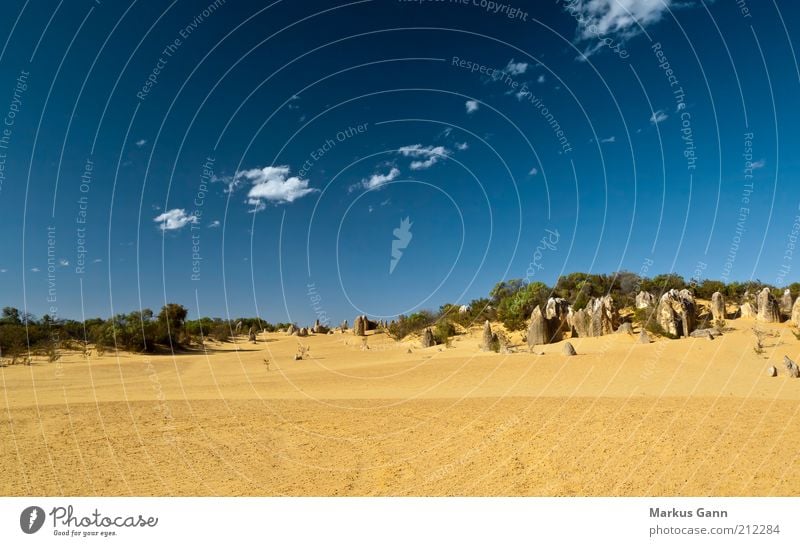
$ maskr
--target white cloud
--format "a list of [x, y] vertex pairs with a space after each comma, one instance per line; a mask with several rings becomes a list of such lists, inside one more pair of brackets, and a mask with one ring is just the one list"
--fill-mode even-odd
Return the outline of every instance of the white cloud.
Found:
[[523, 62], [515, 63], [513, 58], [508, 63], [506, 67], [505, 71], [513, 75], [520, 75], [526, 72], [528, 67], [528, 63]]
[[683, 7], [688, 4], [674, 0], [573, 0], [564, 8], [579, 21], [579, 37], [584, 40], [589, 40], [616, 35], [623, 40], [634, 36], [640, 33], [642, 28], [660, 21], [664, 15], [672, 8]]
[[137, 141], [136, 140], [135, 145], [140, 148], [144, 146], [147, 142], [147, 140], [145, 139], [141, 139]]
[[407, 157], [418, 158], [409, 165], [412, 170], [423, 170], [431, 167], [444, 157], [449, 156], [451, 152], [446, 148], [442, 146], [422, 146], [421, 144], [405, 146], [398, 149], [398, 152]]
[[98, 258], [93, 260], [93, 263], [101, 263], [102, 261], [102, 259]]
[[253, 185], [248, 192], [248, 198], [247, 203], [254, 206], [254, 211], [261, 210], [265, 207], [267, 202], [282, 203], [290, 203], [318, 190], [308, 187], [309, 180], [290, 175], [291, 170], [288, 165], [281, 166], [271, 166], [240, 171], [232, 177], [225, 177], [221, 179], [228, 184], [228, 192], [234, 191], [244, 182], [249, 182]]
[[457, 150], [458, 149], [460, 151], [464, 151], [468, 149], [469, 147], [468, 143], [464, 142], [462, 143], [456, 143], [455, 145]]
[[59, 265], [62, 267], [66, 267], [69, 266], [69, 262], [67, 259], [61, 258], [59, 261]]
[[762, 158], [762, 160], [755, 161], [751, 163], [751, 168], [754, 170], [763, 168], [765, 166], [765, 162]]
[[8, 270], [4, 268], [0, 269], [0, 274], [6, 273]]
[[616, 142], [616, 138], [615, 136], [611, 136], [611, 137], [601, 139], [600, 142], [603, 143], [612, 143]]
[[36, 272], [40, 272], [40, 269], [38, 267], [34, 267], [30, 269], [30, 271], [36, 273]]
[[534, 176], [538, 174], [538, 170], [536, 167], [532, 167], [528, 174], [531, 176]]
[[545, 82], [546, 80], [544, 73], [537, 78], [537, 82], [541, 84]]
[[465, 103], [466, 111], [468, 114], [477, 111], [479, 108], [479, 104], [477, 101], [473, 100], [467, 100]]
[[218, 220], [214, 220], [206, 227], [211, 228], [218, 228], [221, 224], [222, 223]]
[[184, 209], [171, 209], [154, 218], [153, 221], [159, 224], [159, 228], [163, 231], [177, 230], [182, 228], [188, 224], [193, 223], [197, 221], [197, 217], [192, 215], [188, 215]]
[[651, 115], [650, 122], [653, 124], [657, 124], [667, 119], [668, 115], [662, 110], [657, 110]]
[[375, 173], [368, 179], [362, 180], [361, 186], [365, 189], [370, 190], [378, 188], [397, 178], [401, 174], [399, 169], [392, 167], [390, 171], [386, 174]]

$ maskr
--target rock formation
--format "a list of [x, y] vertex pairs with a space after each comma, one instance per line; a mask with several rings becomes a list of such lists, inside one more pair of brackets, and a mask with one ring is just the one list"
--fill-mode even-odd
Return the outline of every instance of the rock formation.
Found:
[[573, 356], [577, 355], [577, 353], [574, 348], [572, 344], [570, 342], [566, 342], [563, 347], [562, 349], [562, 353], [566, 356]]
[[783, 295], [781, 299], [780, 307], [781, 313], [788, 316], [792, 314], [793, 302], [791, 292], [788, 288], [784, 290]]
[[788, 374], [792, 378], [800, 378], [800, 369], [795, 362], [791, 360], [788, 356], [784, 356], [784, 364]]
[[778, 374], [777, 370], [775, 366], [770, 366], [767, 370], [767, 375], [770, 377], [776, 377]]
[[670, 335], [676, 337], [688, 337], [695, 328], [696, 317], [695, 316], [695, 303], [690, 291], [685, 289], [680, 291], [672, 289], [662, 295], [657, 310], [657, 320], [660, 326]]
[[619, 328], [617, 329], [617, 333], [622, 333], [633, 334], [633, 327], [631, 323], [630, 322], [626, 322], [621, 324]]
[[489, 320], [486, 320], [484, 324], [483, 332], [481, 349], [484, 351], [492, 351], [495, 344], [496, 337], [493, 335], [491, 327]]
[[644, 329], [642, 329], [639, 336], [638, 343], [643, 344], [650, 344], [651, 342], [650, 338], [647, 333]]
[[298, 329], [294, 324], [290, 324], [286, 331], [287, 334], [290, 335], [294, 335], [298, 333]]
[[764, 287], [758, 295], [757, 302], [758, 309], [757, 320], [762, 322], [773, 323], [780, 322], [781, 318], [780, 313], [780, 308], [777, 300], [771, 293], [769, 287]]
[[353, 330], [354, 335], [359, 336], [366, 336], [366, 322], [364, 316], [357, 316], [354, 321]]
[[296, 334], [300, 337], [306, 337], [310, 334], [309, 333], [308, 329], [304, 327], [304, 328], [299, 329], [298, 333]]
[[248, 337], [249, 341], [255, 343], [256, 341], [256, 335], [255, 331], [253, 327], [250, 327], [248, 334]]
[[564, 298], [554, 298], [550, 297], [546, 304], [544, 316], [548, 323], [548, 329], [550, 342], [561, 340], [571, 329], [569, 318], [570, 309], [569, 304]]
[[638, 309], [644, 309], [650, 307], [655, 307], [656, 303], [656, 297], [652, 293], [645, 291], [640, 291], [635, 298], [635, 307]]
[[580, 309], [573, 313], [571, 319], [571, 323], [573, 331], [573, 335], [576, 337], [591, 337], [592, 333], [592, 324], [591, 313], [589, 313], [584, 309]]
[[589, 301], [592, 306], [591, 313], [591, 331], [593, 337], [597, 337], [610, 334], [614, 332], [618, 321], [618, 315], [611, 296], [608, 295]]
[[425, 348], [435, 346], [436, 343], [432, 332], [430, 328], [426, 328], [423, 333], [421, 341], [422, 347]]
[[461, 305], [458, 310], [459, 314], [466, 314], [470, 312], [470, 307], [467, 305]]
[[800, 297], [798, 297], [794, 304], [792, 308], [791, 316], [791, 320], [796, 326], [800, 327]]
[[714, 322], [720, 321], [724, 321], [726, 317], [725, 302], [723, 295], [719, 292], [715, 292], [712, 294], [711, 305], [711, 311]]
[[742, 300], [742, 304], [740, 306], [740, 317], [745, 318], [756, 318], [758, 312], [758, 308], [757, 299], [751, 294], [749, 290], [746, 290], [743, 296]]
[[548, 323], [541, 311], [541, 307], [537, 305], [535, 309], [533, 310], [527, 336], [527, 342], [530, 349], [532, 350], [535, 345], [539, 345], [549, 343], [551, 338], [549, 332]]
[[312, 329], [313, 333], [318, 334], [326, 334], [329, 332], [329, 328], [326, 326], [320, 323], [321, 322], [317, 319]]

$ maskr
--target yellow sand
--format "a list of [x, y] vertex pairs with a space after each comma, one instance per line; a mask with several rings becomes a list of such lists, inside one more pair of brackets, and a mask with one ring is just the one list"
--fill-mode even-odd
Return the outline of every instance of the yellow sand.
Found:
[[[302, 339], [279, 333], [260, 336], [259, 343], [211, 344], [208, 351], [174, 356], [66, 354], [59, 362], [0, 368], [0, 495], [800, 495], [800, 379], [788, 379], [780, 362], [785, 354], [800, 361], [800, 346], [787, 325], [760, 325], [771, 333], [762, 356], [754, 352], [753, 320], [728, 321], [735, 330], [715, 339], [661, 340], [645, 346], [637, 344], [637, 335], [617, 334], [600, 338], [571, 340], [579, 356], [562, 357], [562, 343], [541, 347], [544, 356], [521, 351], [508, 355], [479, 352], [480, 327], [453, 340], [453, 347], [422, 349], [414, 342], [396, 343], [380, 333], [368, 337], [369, 351], [352, 334], [319, 335]], [[311, 348], [304, 361], [293, 360], [299, 342]], [[779, 377], [767, 378], [766, 367], [779, 367]]]

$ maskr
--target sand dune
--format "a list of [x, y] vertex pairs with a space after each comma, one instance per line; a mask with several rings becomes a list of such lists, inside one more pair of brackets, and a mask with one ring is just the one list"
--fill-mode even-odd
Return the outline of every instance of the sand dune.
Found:
[[[509, 355], [479, 352], [480, 327], [454, 339], [451, 347], [419, 348], [413, 341], [397, 343], [380, 333], [368, 336], [369, 351], [350, 333], [300, 339], [280, 333], [261, 335], [258, 343], [212, 344], [206, 353], [155, 356], [130, 354], [66, 355], [58, 362], [0, 368], [2, 395], [0, 419], [0, 495], [799, 495], [796, 465], [800, 435], [800, 380], [787, 378], [780, 363], [785, 354], [800, 361], [800, 344], [787, 325], [761, 325], [770, 332], [763, 355], [753, 352], [752, 320], [728, 321], [733, 330], [715, 339], [659, 340], [645, 347], [628, 334], [571, 340], [579, 356], [563, 357], [560, 343], [542, 347], [544, 356], [523, 350]], [[305, 361], [292, 360], [299, 341], [311, 348]], [[772, 379], [764, 372], [771, 363], [779, 367], [780, 376]]]

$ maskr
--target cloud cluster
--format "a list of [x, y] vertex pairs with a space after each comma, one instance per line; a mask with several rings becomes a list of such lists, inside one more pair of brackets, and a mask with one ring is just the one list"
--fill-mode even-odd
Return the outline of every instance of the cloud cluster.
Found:
[[466, 112], [469, 114], [474, 112], [478, 110], [479, 108], [479, 103], [475, 100], [467, 100], [465, 103]]
[[162, 231], [169, 231], [181, 229], [189, 223], [193, 223], [197, 221], [197, 217], [193, 215], [188, 215], [184, 209], [179, 209], [175, 208], [165, 212], [154, 218], [153, 221], [157, 223]]
[[279, 203], [290, 203], [318, 190], [309, 187], [309, 180], [290, 175], [292, 169], [287, 165], [262, 167], [239, 171], [232, 177], [222, 177], [217, 180], [227, 183], [229, 192], [235, 191], [239, 187], [246, 183], [251, 184], [247, 197], [247, 203], [254, 206], [254, 211], [262, 210], [268, 202]]
[[528, 63], [522, 62], [515, 63], [514, 59], [510, 59], [504, 71], [512, 75], [520, 75], [526, 72], [528, 67]]
[[627, 39], [640, 33], [642, 28], [660, 21], [666, 12], [673, 8], [681, 7], [685, 5], [674, 0], [568, 0], [565, 8], [581, 22], [579, 28], [580, 38], [587, 40], [605, 36], [617, 35], [623, 39]]
[[657, 110], [651, 115], [650, 122], [653, 124], [657, 124], [666, 120], [669, 116], [662, 110]]
[[430, 168], [441, 159], [450, 155], [450, 150], [442, 146], [422, 146], [420, 143], [415, 145], [405, 146], [398, 149], [399, 153], [406, 157], [411, 157], [416, 159], [410, 165], [411, 170], [422, 170]]
[[367, 190], [370, 190], [378, 188], [396, 179], [401, 174], [399, 169], [393, 166], [387, 174], [375, 173], [369, 179], [362, 180], [361, 187]]

